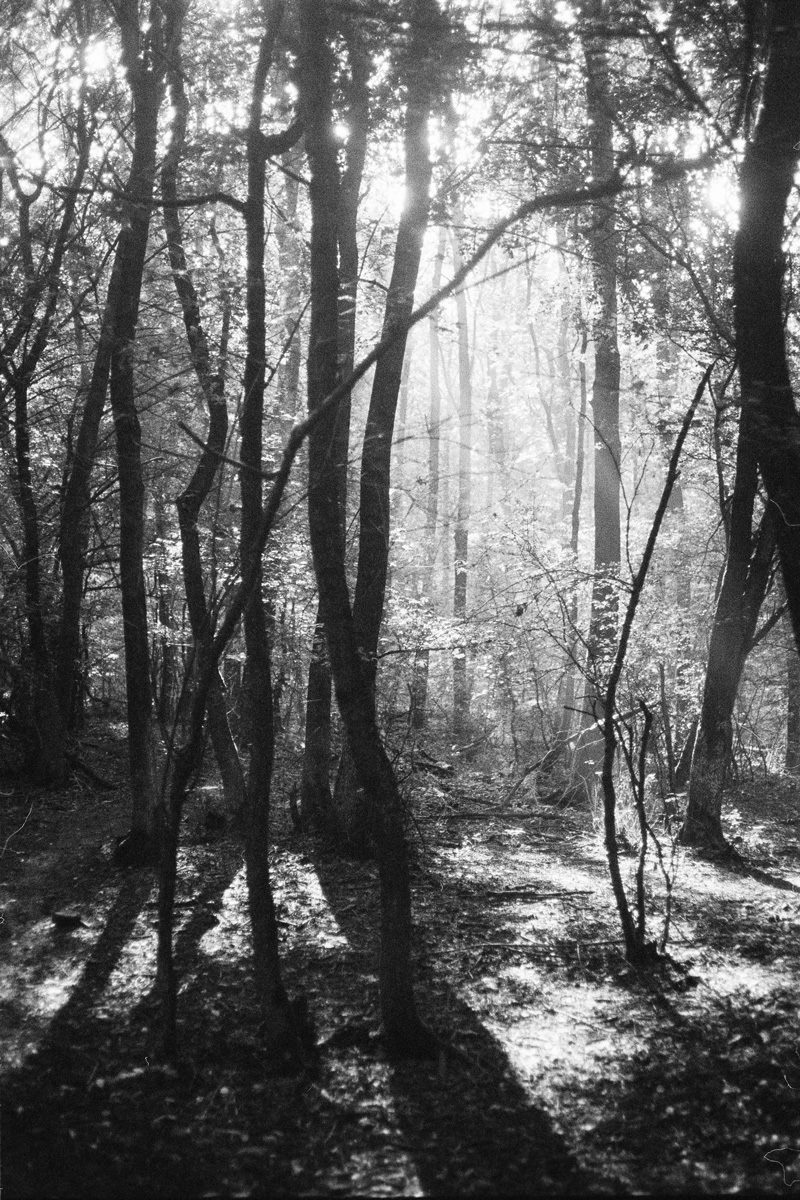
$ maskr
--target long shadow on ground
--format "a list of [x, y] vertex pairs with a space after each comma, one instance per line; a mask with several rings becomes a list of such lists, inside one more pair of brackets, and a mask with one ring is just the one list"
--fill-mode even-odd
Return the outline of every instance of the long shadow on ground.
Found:
[[[180, 1147], [172, 1136], [175, 1126], [187, 1127], [187, 1120], [178, 1123], [176, 1114], [190, 1106], [196, 1070], [190, 1063], [179, 1073], [157, 1066], [155, 1055], [158, 1035], [151, 1006], [145, 1001], [125, 1010], [124, 1001], [109, 999], [98, 1005], [153, 887], [152, 873], [146, 871], [125, 876], [71, 996], [52, 1020], [38, 1049], [3, 1082], [3, 1181], [8, 1197], [92, 1197], [201, 1194], [209, 1185], [196, 1153], [187, 1143]], [[176, 961], [185, 967], [196, 956], [197, 942], [210, 925], [234, 870], [209, 867], [203, 883], [192, 899], [192, 915], [176, 940]], [[180, 997], [183, 1038], [191, 1038], [198, 1019], [187, 996]]]
[[734, 996], [722, 997], [702, 993], [688, 1015], [685, 1003], [651, 982], [637, 985], [637, 991], [655, 1009], [646, 1041], [628, 1043], [628, 1057], [616, 1056], [615, 1068], [593, 1096], [587, 1085], [586, 1105], [594, 1104], [604, 1114], [587, 1136], [587, 1149], [596, 1148], [598, 1154], [616, 1151], [624, 1160], [626, 1147], [637, 1147], [634, 1187], [660, 1194], [728, 1194], [765, 1195], [783, 1193], [800, 1174], [800, 1140], [798, 1136], [800, 1065], [796, 1041], [797, 1000], [789, 986], [767, 995], [750, 993], [744, 985]]
[[[533, 1103], [520, 1083], [504, 1050], [447, 981], [437, 980], [436, 986], [420, 972], [420, 1007], [444, 1042], [452, 1044], [443, 1064], [400, 1063], [390, 1066], [389, 1076], [395, 1116], [402, 1132], [402, 1149], [413, 1161], [423, 1194], [573, 1194], [585, 1189], [586, 1182], [568, 1146], [554, 1128], [546, 1112]], [[370, 979], [377, 963], [376, 913], [377, 893], [373, 869], [317, 853], [314, 864], [322, 889], [340, 928], [365, 965]], [[353, 905], [353, 880], [363, 878], [365, 904]], [[374, 1000], [374, 982], [368, 982], [364, 988]]]

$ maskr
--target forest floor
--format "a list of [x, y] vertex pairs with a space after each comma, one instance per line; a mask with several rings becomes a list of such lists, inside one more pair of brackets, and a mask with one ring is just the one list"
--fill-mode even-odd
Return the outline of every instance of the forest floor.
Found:
[[[447, 1047], [437, 1063], [392, 1063], [382, 1046], [376, 1011], [376, 886], [373, 866], [340, 861], [293, 832], [282, 807], [298, 768], [287, 755], [277, 764], [274, 872], [287, 986], [308, 996], [319, 1043], [319, 1070], [297, 1078], [275, 1077], [260, 1050], [253, 998], [241, 848], [225, 830], [209, 833], [213, 792], [198, 790], [186, 816], [179, 891], [180, 1055], [174, 1067], [160, 1062], [148, 998], [154, 975], [156, 907], [151, 873], [113, 868], [114, 836], [125, 830], [125, 791], [101, 792], [79, 782], [57, 794], [0, 784], [2, 1101], [2, 1178], [6, 1197], [64, 1197], [550, 1194], [788, 1192], [800, 1177], [800, 940], [800, 806], [795, 782], [764, 778], [737, 786], [727, 798], [726, 825], [743, 859], [735, 868], [681, 853], [675, 881], [668, 970], [638, 975], [624, 963], [596, 814], [541, 805], [508, 777], [460, 768], [451, 779], [417, 772], [412, 781], [415, 918], [420, 1007]], [[122, 777], [124, 729], [96, 731], [81, 751], [97, 771]], [[648, 869], [649, 886], [663, 911], [662, 876]]]

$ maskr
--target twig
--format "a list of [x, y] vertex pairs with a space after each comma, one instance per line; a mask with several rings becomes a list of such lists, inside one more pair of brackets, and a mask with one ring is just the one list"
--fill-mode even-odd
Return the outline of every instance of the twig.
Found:
[[528, 902], [535, 902], [548, 899], [575, 896], [595, 895], [592, 890], [563, 891], [545, 892], [537, 892], [531, 889], [510, 889], [508, 890], [489, 890], [474, 894], [477, 898], [481, 897], [514, 900], [524, 900]]
[[264, 480], [271, 481], [276, 479], [276, 471], [266, 472], [250, 464], [244, 463], [208, 446], [209, 445], [187, 425], [179, 420], [176, 425], [194, 442], [205, 452], [213, 454], [218, 460], [239, 470], [249, 471]]
[[33, 800], [31, 800], [29, 809], [21, 825], [15, 830], [10, 833], [6, 839], [0, 852], [0, 859], [3, 857], [9, 844], [13, 837], [14, 837], [22, 831], [30, 818], [33, 808]]

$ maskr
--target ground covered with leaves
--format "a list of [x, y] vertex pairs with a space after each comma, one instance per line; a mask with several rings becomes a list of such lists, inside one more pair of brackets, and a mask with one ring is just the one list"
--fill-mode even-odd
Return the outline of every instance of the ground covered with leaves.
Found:
[[[780, 778], [750, 781], [731, 792], [725, 819], [742, 861], [728, 866], [683, 853], [677, 863], [668, 962], [662, 971], [638, 975], [623, 961], [596, 813], [543, 804], [510, 776], [458, 767], [453, 775], [418, 771], [409, 780], [420, 1006], [444, 1047], [436, 1063], [392, 1063], [382, 1044], [376, 1008], [376, 880], [373, 866], [346, 862], [295, 833], [282, 811], [298, 768], [288, 755], [278, 764], [274, 876], [289, 991], [307, 996], [316, 1025], [319, 1067], [295, 1078], [276, 1077], [261, 1048], [253, 996], [241, 847], [215, 817], [219, 802], [212, 787], [198, 790], [186, 815], [179, 896], [180, 1056], [174, 1064], [161, 1060], [150, 995], [155, 969], [156, 892], [150, 872], [117, 870], [112, 863], [113, 839], [125, 829], [125, 795], [80, 782], [58, 795], [0, 784], [2, 871], [2, 1179], [7, 1197], [529, 1194], [784, 1192], [800, 1177], [800, 1046], [797, 985], [800, 960], [800, 811], [797, 784]], [[105, 731], [83, 750], [99, 775], [121, 775], [121, 732]], [[657, 864], [647, 872], [655, 900], [653, 935], [658, 935], [665, 901]]]

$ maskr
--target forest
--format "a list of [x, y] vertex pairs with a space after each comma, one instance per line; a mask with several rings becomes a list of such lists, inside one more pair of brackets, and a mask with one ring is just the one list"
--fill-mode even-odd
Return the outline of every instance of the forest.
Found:
[[794, 399], [800, 344], [795, 298], [800, 142], [800, 4], [791, 0], [163, 0], [5, 0], [0, 15], [0, 1015], [0, 1182], [13, 1197], [786, 1193], [800, 1180], [798, 1000], [800, 855], [800, 425]]

